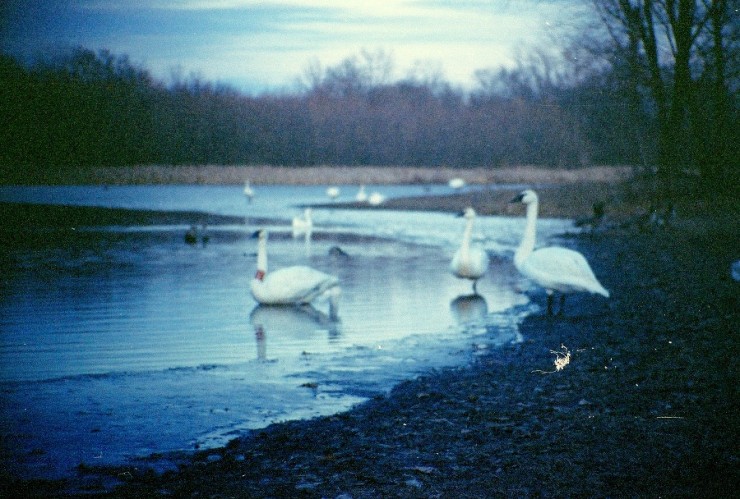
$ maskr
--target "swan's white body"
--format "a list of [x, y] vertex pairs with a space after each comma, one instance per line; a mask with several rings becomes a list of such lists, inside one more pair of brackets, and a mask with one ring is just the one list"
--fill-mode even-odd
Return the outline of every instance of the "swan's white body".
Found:
[[520, 273], [545, 289], [548, 294], [548, 313], [552, 313], [552, 292], [562, 293], [561, 300], [561, 312], [565, 293], [586, 292], [602, 295], [608, 299], [609, 293], [598, 281], [584, 256], [575, 250], [559, 247], [548, 247], [535, 250], [536, 234], [536, 225], [538, 213], [538, 198], [535, 192], [531, 190], [525, 190], [511, 202], [522, 202], [527, 206], [525, 231], [521, 242], [514, 256], [514, 264]]
[[312, 208], [305, 208], [303, 217], [298, 216], [293, 218], [292, 223], [293, 234], [295, 235], [311, 231], [313, 227], [312, 218]]
[[448, 183], [449, 187], [457, 190], [461, 189], [466, 185], [465, 181], [461, 178], [454, 178], [448, 181]]
[[473, 280], [473, 289], [476, 291], [477, 280], [481, 278], [487, 270], [489, 265], [489, 257], [483, 248], [477, 245], [471, 244], [473, 227], [476, 214], [473, 208], [467, 208], [462, 215], [466, 220], [466, 224], [460, 248], [455, 252], [450, 265], [450, 269], [453, 274], [458, 277]]
[[247, 198], [251, 201], [254, 196], [254, 191], [251, 186], [249, 181], [246, 181], [244, 187], [244, 193]]
[[339, 196], [340, 192], [339, 188], [335, 187], [331, 187], [327, 188], [326, 193], [329, 198], [333, 200], [336, 200]]
[[361, 185], [358, 192], [355, 197], [357, 202], [365, 202], [368, 200], [368, 196], [365, 190], [365, 186]]
[[371, 205], [376, 206], [382, 204], [385, 200], [385, 196], [378, 192], [373, 192], [369, 197], [367, 202]]
[[325, 296], [331, 299], [332, 308], [336, 308], [336, 302], [339, 292], [339, 282], [338, 278], [307, 266], [293, 266], [280, 269], [268, 273], [267, 256], [267, 233], [264, 229], [257, 232], [258, 239], [257, 272], [250, 286], [252, 295], [259, 304], [270, 305], [307, 304], [320, 297]]

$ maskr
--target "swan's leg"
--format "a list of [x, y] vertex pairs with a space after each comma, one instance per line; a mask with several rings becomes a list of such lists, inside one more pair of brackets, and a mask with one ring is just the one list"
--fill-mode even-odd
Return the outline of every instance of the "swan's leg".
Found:
[[564, 311], [564, 307], [566, 296], [565, 294], [561, 294], [560, 297], [560, 302], [559, 306], [558, 315], [562, 315]]
[[477, 279], [473, 281], [473, 290], [474, 294], [478, 295], [477, 288], [477, 284], [478, 280]]
[[336, 287], [330, 291], [329, 304], [330, 320], [337, 320], [338, 318], [339, 296], [341, 292], [339, 288]]
[[553, 315], [553, 296], [552, 292], [548, 290], [547, 295], [547, 315]]

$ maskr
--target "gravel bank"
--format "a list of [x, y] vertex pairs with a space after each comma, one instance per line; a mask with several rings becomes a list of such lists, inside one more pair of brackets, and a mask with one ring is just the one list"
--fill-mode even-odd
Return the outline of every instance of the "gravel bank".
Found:
[[[179, 469], [158, 475], [143, 464], [123, 468], [81, 470], [75, 494], [127, 497], [535, 497], [567, 496], [720, 497], [733, 495], [740, 485], [738, 403], [738, 320], [740, 284], [730, 279], [729, 264], [738, 256], [738, 234], [734, 227], [693, 233], [669, 229], [645, 233], [620, 228], [593, 235], [578, 236], [577, 244], [613, 297], [607, 301], [599, 297], [576, 296], [569, 299], [564, 317], [530, 317], [520, 326], [525, 342], [483, 354], [473, 366], [428, 373], [348, 412], [334, 416], [274, 425], [231, 442], [227, 447], [180, 457]], [[69, 495], [69, 483], [9, 482], [6, 497]], [[105, 492], [113, 480], [122, 484], [112, 492]]]

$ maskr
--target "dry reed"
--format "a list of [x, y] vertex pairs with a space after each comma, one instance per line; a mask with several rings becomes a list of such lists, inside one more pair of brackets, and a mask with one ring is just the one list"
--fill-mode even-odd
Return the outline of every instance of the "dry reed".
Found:
[[518, 184], [570, 184], [580, 182], [612, 183], [627, 179], [633, 170], [629, 167], [598, 166], [574, 169], [556, 169], [532, 166], [496, 168], [406, 167], [374, 166], [319, 166], [307, 167], [192, 165], [177, 166], [163, 165], [142, 165], [125, 167], [95, 167], [66, 171], [50, 169], [41, 173], [31, 182], [37, 184], [118, 185], [173, 184], [235, 185], [243, 183], [247, 180], [256, 185], [286, 184], [291, 185], [342, 185], [445, 184], [452, 178], [459, 177], [469, 184], [490, 184], [495, 183]]

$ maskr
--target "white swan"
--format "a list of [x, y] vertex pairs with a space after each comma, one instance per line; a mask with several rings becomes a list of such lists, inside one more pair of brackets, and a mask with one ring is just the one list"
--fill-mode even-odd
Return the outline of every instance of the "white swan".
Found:
[[371, 193], [368, 199], [368, 204], [372, 205], [373, 206], [377, 206], [385, 202], [385, 196], [379, 192], [375, 191], [376, 192]]
[[249, 181], [248, 179], [245, 183], [243, 192], [250, 202], [251, 202], [254, 196], [254, 191], [251, 186]]
[[471, 245], [473, 225], [476, 214], [473, 208], [468, 207], [459, 216], [466, 218], [466, 225], [460, 248], [455, 252], [450, 265], [450, 270], [455, 276], [473, 280], [473, 291], [477, 293], [476, 285], [478, 280], [484, 275], [489, 265], [489, 258], [484, 249], [477, 245]]
[[267, 246], [268, 232], [263, 229], [255, 232], [253, 236], [258, 238], [257, 271], [250, 285], [251, 292], [256, 301], [261, 304], [270, 305], [307, 304], [320, 297], [329, 297], [332, 316], [336, 314], [337, 301], [340, 291], [338, 278], [307, 266], [295, 266], [287, 267], [268, 273], [267, 254]]
[[531, 190], [524, 190], [510, 202], [521, 202], [527, 206], [525, 231], [521, 242], [514, 256], [514, 263], [519, 272], [546, 290], [548, 297], [548, 315], [552, 314], [553, 292], [561, 292], [559, 313], [562, 313], [566, 294], [576, 292], [587, 292], [601, 295], [607, 298], [611, 295], [598, 281], [585, 258], [581, 253], [570, 249], [559, 247], [548, 247], [534, 250], [536, 238], [536, 226], [539, 202], [537, 194]]
[[340, 193], [340, 189], [338, 187], [332, 186], [327, 188], [326, 193], [329, 198], [333, 200], [335, 200], [339, 197]]
[[359, 202], [365, 202], [368, 200], [368, 196], [365, 190], [365, 185], [361, 185], [355, 197], [356, 201]]
[[458, 190], [463, 188], [466, 184], [466, 183], [462, 178], [456, 177], [457, 178], [450, 179], [448, 183], [448, 186], [453, 189]]
[[312, 218], [312, 208], [305, 208], [304, 212], [303, 217], [298, 216], [294, 217], [292, 221], [292, 225], [293, 233], [294, 237], [300, 234], [306, 233], [311, 231], [313, 227]]

